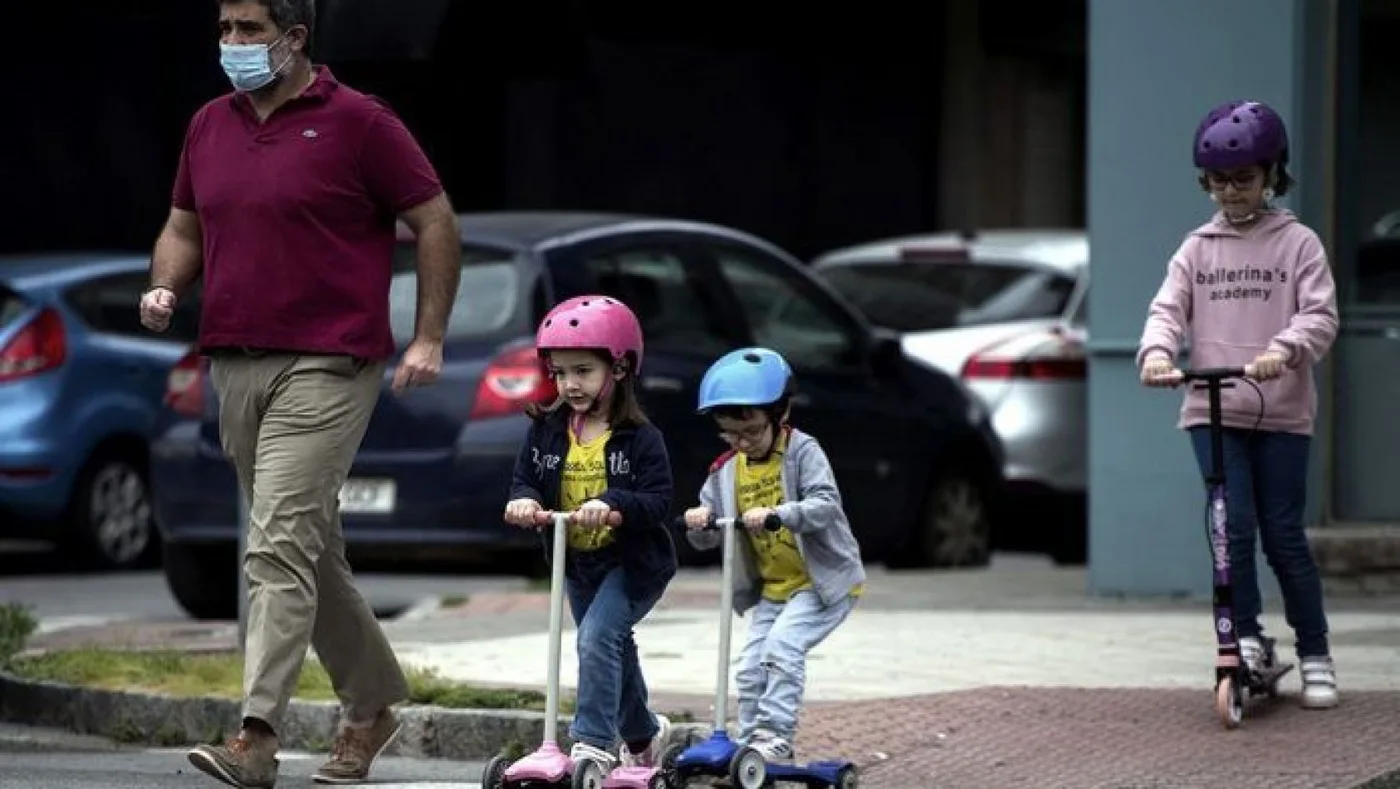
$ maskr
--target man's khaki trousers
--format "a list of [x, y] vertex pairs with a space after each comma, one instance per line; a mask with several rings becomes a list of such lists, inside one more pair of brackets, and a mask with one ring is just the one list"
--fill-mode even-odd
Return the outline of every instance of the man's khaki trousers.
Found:
[[247, 637], [244, 682], [244, 717], [259, 718], [277, 731], [301, 671], [310, 644], [329, 674], [346, 718], [357, 722], [371, 720], [381, 709], [407, 699], [408, 691], [403, 672], [372, 611], [354, 585], [347, 559], [338, 506], [339, 493], [365, 431], [382, 385], [385, 363], [360, 361], [347, 356], [250, 352], [215, 355], [210, 373], [220, 401], [221, 442], [235, 469], [251, 510], [243, 565], [248, 587]]

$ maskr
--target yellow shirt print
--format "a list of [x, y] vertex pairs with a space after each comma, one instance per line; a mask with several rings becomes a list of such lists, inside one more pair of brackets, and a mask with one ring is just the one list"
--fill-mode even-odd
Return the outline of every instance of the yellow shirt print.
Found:
[[[773, 532], [747, 533], [756, 558], [758, 571], [763, 581], [762, 597], [774, 602], [785, 602], [796, 592], [812, 585], [794, 535], [785, 527]], [[766, 461], [751, 464], [744, 453], [739, 453], [736, 459], [736, 497], [740, 514], [756, 507], [775, 507], [783, 502], [782, 475], [782, 461], [786, 443], [784, 437]]]
[[[607, 482], [605, 455], [606, 444], [612, 434], [610, 430], [585, 443], [580, 443], [572, 430], [568, 430], [569, 447], [563, 464], [560, 507], [562, 511], [574, 511], [587, 501], [597, 498], [607, 490]], [[584, 527], [571, 524], [568, 528], [568, 546], [574, 550], [589, 551], [596, 550], [610, 544], [615, 538], [611, 527]]]

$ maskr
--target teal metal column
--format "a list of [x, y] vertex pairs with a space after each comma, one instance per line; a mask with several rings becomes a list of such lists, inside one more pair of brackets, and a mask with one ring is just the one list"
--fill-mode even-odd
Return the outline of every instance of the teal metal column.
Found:
[[[1299, 61], [1310, 48], [1300, 26], [1306, 0], [1089, 0], [1088, 95], [1088, 216], [1093, 282], [1090, 294], [1089, 473], [1090, 554], [1089, 591], [1094, 594], [1153, 595], [1207, 594], [1211, 588], [1202, 485], [1185, 433], [1175, 427], [1183, 392], [1144, 389], [1137, 383], [1134, 355], [1149, 302], [1162, 281], [1168, 260], [1187, 232], [1208, 219], [1212, 207], [1194, 180], [1190, 143], [1197, 121], [1213, 105], [1233, 98], [1261, 99], [1276, 108], [1290, 124], [1295, 150], [1306, 154], [1310, 127], [1298, 122], [1310, 93], [1301, 89]], [[1288, 205], [1298, 208], [1306, 194], [1291, 196]]]

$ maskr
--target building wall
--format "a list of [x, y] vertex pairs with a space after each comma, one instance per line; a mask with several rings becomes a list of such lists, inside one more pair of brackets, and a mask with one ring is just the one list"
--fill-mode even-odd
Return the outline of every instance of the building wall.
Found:
[[[1317, 174], [1325, 142], [1317, 132], [1322, 98], [1310, 81], [1325, 76], [1320, 69], [1302, 67], [1321, 56], [1309, 15], [1328, 4], [1307, 7], [1311, 0], [1089, 0], [1088, 91], [1088, 218], [1094, 277], [1090, 295], [1090, 593], [1139, 595], [1200, 594], [1211, 589], [1202, 483], [1185, 435], [1175, 427], [1182, 392], [1144, 390], [1138, 383], [1133, 359], [1148, 303], [1164, 276], [1168, 258], [1188, 231], [1206, 220], [1213, 208], [1197, 185], [1190, 160], [1190, 141], [1197, 121], [1210, 106], [1239, 96], [1261, 100], [1274, 106], [1289, 122], [1300, 172]], [[1288, 203], [1314, 226], [1325, 218], [1318, 194], [1320, 178], [1306, 178]]]

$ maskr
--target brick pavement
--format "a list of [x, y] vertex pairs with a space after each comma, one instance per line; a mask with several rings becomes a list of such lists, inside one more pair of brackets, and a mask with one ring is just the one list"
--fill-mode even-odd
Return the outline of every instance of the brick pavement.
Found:
[[1350, 789], [1381, 773], [1400, 768], [1400, 692], [1355, 692], [1346, 694], [1340, 708], [1326, 712], [1301, 710], [1294, 695], [1251, 703], [1243, 727], [1227, 732], [1215, 717], [1207, 673], [1201, 690], [990, 688], [879, 701], [824, 704], [806, 711], [798, 744], [799, 756], [822, 759], [831, 754], [853, 759], [862, 767], [862, 786], [871, 789], [1165, 789]]

